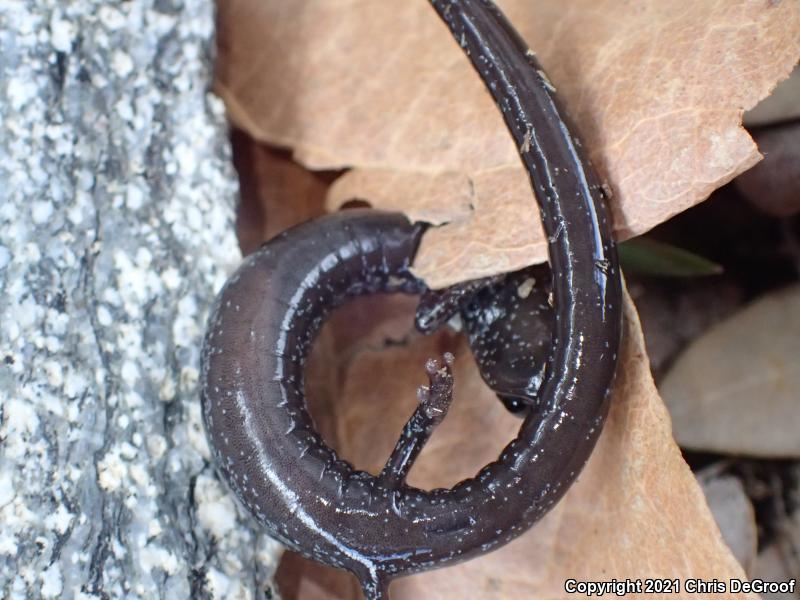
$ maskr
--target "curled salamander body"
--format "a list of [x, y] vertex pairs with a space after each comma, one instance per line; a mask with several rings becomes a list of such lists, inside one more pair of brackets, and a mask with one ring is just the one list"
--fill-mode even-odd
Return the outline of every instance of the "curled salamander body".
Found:
[[[536, 408], [526, 412], [517, 437], [474, 477], [447, 489], [424, 491], [407, 486], [404, 478], [425, 441], [446, 413], [453, 392], [449, 355], [425, 365], [430, 381], [383, 471], [377, 477], [357, 470], [337, 457], [315, 430], [305, 405], [303, 368], [315, 335], [332, 309], [354, 296], [378, 291], [425, 292], [424, 285], [408, 271], [423, 230], [397, 214], [374, 211], [347, 211], [306, 223], [277, 237], [246, 259], [221, 292], [212, 313], [203, 351], [202, 401], [205, 424], [218, 470], [241, 501], [270, 533], [291, 548], [316, 560], [354, 572], [369, 598], [386, 598], [389, 581], [398, 575], [441, 566], [486, 552], [522, 534], [560, 499], [586, 462], [603, 425], [615, 368], [621, 328], [621, 287], [615, 250], [599, 186], [557, 109], [552, 89], [532, 54], [500, 12], [487, 0], [431, 0], [433, 5], [472, 61], [502, 111], [536, 191], [549, 244], [553, 311], [545, 317], [552, 325], [551, 348], [544, 364], [505, 363], [502, 351], [514, 327], [499, 326], [485, 311], [499, 295], [497, 280], [450, 303], [459, 307], [484, 377], [502, 398], [521, 398]], [[516, 315], [531, 305], [521, 301], [511, 312]]]

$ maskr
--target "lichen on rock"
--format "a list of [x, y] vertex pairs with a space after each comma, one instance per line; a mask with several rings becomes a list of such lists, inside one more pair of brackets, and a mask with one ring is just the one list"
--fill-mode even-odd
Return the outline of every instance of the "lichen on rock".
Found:
[[0, 595], [5, 598], [269, 598], [278, 545], [253, 528], [232, 503], [220, 498], [199, 419], [198, 375], [200, 346], [209, 304], [240, 256], [233, 228], [236, 181], [231, 166], [222, 105], [209, 91], [214, 38], [212, 0], [146, 0], [139, 2], [25, 0], [0, 4], [0, 436]]

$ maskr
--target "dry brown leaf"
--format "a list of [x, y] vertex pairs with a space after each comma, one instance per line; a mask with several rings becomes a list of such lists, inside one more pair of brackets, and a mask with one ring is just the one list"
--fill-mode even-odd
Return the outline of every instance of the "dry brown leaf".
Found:
[[247, 255], [256, 249], [266, 240], [296, 224], [325, 213], [325, 199], [329, 183], [335, 177], [327, 173], [313, 173], [301, 167], [287, 155], [259, 144], [243, 132], [235, 130], [232, 135], [233, 158], [240, 180], [240, 200], [237, 213], [237, 235], [243, 254]]
[[[487, 92], [426, 1], [326, 0], [298, 3], [281, 0], [229, 0], [219, 4], [219, 53], [217, 86], [234, 121], [260, 140], [291, 148], [299, 160], [311, 168], [355, 168], [336, 185], [330, 199], [333, 205], [351, 197], [369, 199], [375, 206], [404, 210], [414, 201], [412, 214], [455, 222], [428, 233], [418, 254], [417, 271], [434, 287], [544, 260], [545, 250], [530, 191], [514, 147]], [[598, 169], [612, 186], [615, 225], [621, 238], [640, 233], [709, 196], [710, 192], [754, 164], [760, 156], [740, 123], [743, 110], [753, 106], [787, 75], [800, 56], [800, 3], [794, 1], [652, 0], [632, 4], [619, 0], [506, 0], [499, 3], [538, 55], [571, 113]], [[465, 201], [474, 208], [474, 216], [464, 217]]]

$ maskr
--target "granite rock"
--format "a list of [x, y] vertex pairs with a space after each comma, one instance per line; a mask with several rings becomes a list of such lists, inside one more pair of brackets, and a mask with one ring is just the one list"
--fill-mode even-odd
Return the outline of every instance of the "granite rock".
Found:
[[210, 67], [213, 56], [213, 6], [211, 0], [22, 0], [0, 3], [0, 465], [0, 595], [4, 598], [275, 598], [270, 582], [280, 548], [250, 524], [214, 475], [201, 423], [197, 381], [201, 338], [212, 298], [240, 257], [233, 226], [236, 189], [221, 103], [209, 93]]
[[680, 355], [661, 383], [660, 390], [671, 416], [675, 438], [681, 447], [696, 451], [774, 459], [800, 459], [800, 438], [797, 434], [797, 391], [800, 387], [800, 365], [797, 360], [800, 350], [800, 285], [795, 284], [764, 295], [714, 326], [692, 342]]

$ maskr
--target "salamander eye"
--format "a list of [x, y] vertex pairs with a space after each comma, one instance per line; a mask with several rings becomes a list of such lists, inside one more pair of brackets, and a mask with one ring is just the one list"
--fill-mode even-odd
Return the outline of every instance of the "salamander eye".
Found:
[[526, 416], [527, 412], [530, 407], [530, 404], [518, 398], [507, 396], [498, 395], [498, 397], [509, 412], [518, 416], [522, 417]]

